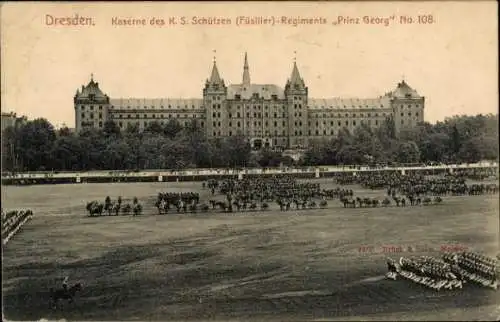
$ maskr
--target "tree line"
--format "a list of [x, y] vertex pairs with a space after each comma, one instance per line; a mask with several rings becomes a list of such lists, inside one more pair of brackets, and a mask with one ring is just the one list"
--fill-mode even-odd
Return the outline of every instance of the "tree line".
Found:
[[484, 160], [498, 160], [498, 115], [491, 115], [461, 116], [455, 116], [434, 124], [423, 122], [412, 128], [402, 129], [397, 136], [393, 119], [387, 119], [380, 127], [373, 129], [364, 124], [360, 125], [351, 133], [345, 129], [340, 131], [339, 135], [333, 139], [311, 142], [303, 160], [305, 164], [316, 165], [358, 164], [363, 165], [381, 164], [435, 163], [472, 163]]
[[[111, 170], [168, 169], [223, 167], [269, 167], [294, 164], [293, 160], [269, 149], [253, 152], [248, 141], [241, 135], [215, 139], [207, 138], [195, 119], [185, 127], [174, 119], [163, 125], [154, 121], [141, 131], [137, 125], [130, 125], [122, 131], [113, 121], [106, 121], [102, 129], [90, 128], [75, 134], [66, 127], [57, 130], [45, 119], [40, 119], [18, 122], [13, 126], [6, 128], [2, 134], [2, 171], [66, 171]], [[432, 162], [475, 162], [486, 159], [498, 160], [498, 119], [496, 115], [479, 115], [475, 116], [457, 116], [435, 124], [422, 123], [414, 128], [402, 131], [396, 136], [393, 120], [388, 119], [376, 130], [362, 124], [351, 133], [345, 128], [334, 139], [311, 141], [298, 165], [323, 165], [401, 163]]]

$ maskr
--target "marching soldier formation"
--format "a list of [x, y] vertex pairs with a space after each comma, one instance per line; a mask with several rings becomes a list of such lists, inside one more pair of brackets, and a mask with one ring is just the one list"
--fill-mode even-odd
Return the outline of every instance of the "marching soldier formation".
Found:
[[401, 257], [399, 263], [389, 258], [387, 262], [388, 270], [386, 277], [391, 279], [396, 280], [398, 275], [415, 282], [436, 290], [458, 288], [462, 288], [462, 285], [468, 281], [474, 282], [480, 285], [497, 289], [497, 274], [498, 269], [497, 260], [478, 253], [468, 252], [460, 253], [448, 253], [443, 255], [443, 260], [428, 256], [424, 256], [417, 258], [409, 258]]

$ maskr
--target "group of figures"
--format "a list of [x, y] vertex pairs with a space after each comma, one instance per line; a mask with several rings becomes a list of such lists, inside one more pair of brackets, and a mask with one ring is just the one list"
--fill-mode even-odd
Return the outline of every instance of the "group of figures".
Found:
[[143, 209], [137, 198], [138, 197], [134, 197], [132, 203], [126, 203], [124, 204], [121, 196], [118, 197], [116, 201], [112, 201], [108, 195], [103, 202], [95, 201], [87, 202], [86, 209], [90, 217], [107, 215], [109, 216], [128, 215], [132, 213], [134, 216], [142, 214]]
[[336, 182], [340, 184], [359, 184], [365, 188], [374, 189], [387, 189], [387, 194], [393, 197], [399, 194], [415, 199], [424, 196], [464, 195], [471, 195], [494, 194], [498, 193], [499, 189], [498, 184], [466, 184], [466, 176], [460, 175], [449, 175], [439, 178], [435, 178], [427, 177], [421, 173], [409, 173], [404, 175], [397, 171], [388, 171], [380, 173], [372, 172], [359, 172], [356, 176], [346, 173], [336, 175]]
[[[298, 209], [310, 209], [319, 206], [325, 208], [327, 204], [326, 199], [331, 199], [343, 195], [352, 195], [352, 190], [334, 189], [320, 189], [320, 183], [300, 183], [291, 175], [274, 175], [270, 177], [248, 177], [241, 180], [229, 179], [219, 181], [213, 180], [209, 180], [206, 186], [214, 193], [214, 189], [218, 189], [218, 192], [226, 196], [226, 201], [209, 201], [213, 206], [232, 212], [234, 208], [239, 211], [248, 209], [251, 210], [257, 209], [259, 204], [261, 209], [268, 209], [269, 203], [274, 202], [279, 206], [281, 211], [289, 210], [293, 208]], [[314, 199], [319, 199], [318, 202]]]
[[[155, 202], [155, 206], [158, 210], [159, 215], [166, 214], [170, 211], [172, 207], [175, 207], [178, 213], [190, 211], [191, 212], [196, 212], [200, 201], [200, 197], [198, 193], [192, 192], [185, 192], [181, 193], [159, 193]], [[202, 210], [207, 210], [208, 206], [204, 205], [200, 205]]]
[[465, 283], [472, 282], [482, 286], [497, 289], [498, 264], [496, 259], [491, 258], [484, 255], [471, 252], [464, 252], [460, 253], [448, 253], [443, 255], [441, 259], [428, 256], [424, 256], [416, 258], [409, 258], [401, 257], [398, 263], [392, 259], [388, 258], [388, 272], [385, 277], [395, 280], [399, 276], [425, 286], [436, 290], [447, 289], [462, 288]]
[[354, 198], [350, 197], [344, 197], [339, 200], [343, 204], [344, 208], [356, 208], [357, 204], [359, 208], [368, 207], [378, 207], [380, 204], [384, 207], [388, 207], [394, 202], [397, 207], [404, 207], [408, 205], [413, 206], [436, 204], [440, 204], [443, 200], [441, 197], [437, 196], [433, 198], [428, 197], [420, 198], [421, 197], [416, 198], [409, 196], [407, 200], [405, 197], [399, 196], [393, 196], [392, 200], [388, 197], [384, 198], [381, 202], [378, 198], [364, 198], [358, 197]]
[[32, 218], [33, 214], [32, 210], [14, 210], [6, 212], [5, 213], [2, 208], [1, 216], [2, 230], [1, 234], [2, 240], [2, 245], [5, 245], [19, 230], [26, 222]]

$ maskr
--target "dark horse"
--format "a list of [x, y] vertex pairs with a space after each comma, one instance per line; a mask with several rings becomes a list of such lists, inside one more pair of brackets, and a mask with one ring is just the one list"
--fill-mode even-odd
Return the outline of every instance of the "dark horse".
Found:
[[81, 291], [83, 287], [81, 283], [77, 283], [67, 289], [62, 288], [60, 289], [54, 290], [52, 287], [50, 290], [50, 299], [51, 307], [54, 308], [56, 307], [58, 302], [60, 299], [64, 300], [68, 300], [71, 304], [76, 293], [76, 292]]

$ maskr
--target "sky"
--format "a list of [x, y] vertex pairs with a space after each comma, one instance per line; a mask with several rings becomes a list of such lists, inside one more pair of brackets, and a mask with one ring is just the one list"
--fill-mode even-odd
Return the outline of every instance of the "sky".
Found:
[[[221, 77], [228, 83], [241, 83], [244, 53], [247, 51], [252, 82], [284, 85], [291, 74], [294, 58], [312, 98], [354, 97], [365, 98], [378, 97], [393, 89], [402, 78], [426, 98], [425, 120], [433, 123], [453, 115], [498, 113], [498, 66], [497, 5], [496, 1], [474, 2], [448, 2], [332, 2], [309, 2], [199, 3], [195, 2], [171, 3], [2, 3], [1, 8], [1, 112], [13, 112], [33, 118], [44, 117], [58, 127], [63, 124], [74, 128], [74, 112], [73, 97], [77, 89], [89, 82], [91, 72], [103, 91], [112, 98], [201, 98], [205, 80], [209, 77], [215, 56]], [[237, 16], [248, 16], [304, 18], [322, 18], [328, 23], [312, 25], [236, 25]], [[47, 15], [54, 17], [72, 17], [76, 14], [92, 18], [93, 26], [61, 26], [47, 25]], [[180, 25], [181, 15], [191, 21], [192, 17], [217, 17], [231, 19], [231, 25]], [[127, 19], [146, 19], [146, 26], [112, 25], [112, 18]], [[364, 17], [396, 17], [387, 25], [362, 23]], [[359, 24], [333, 24], [340, 16], [353, 22], [360, 17]], [[164, 19], [166, 24], [162, 26], [148, 24], [151, 18]], [[401, 23], [401, 16], [412, 17], [414, 23]], [[177, 24], [168, 24], [169, 17], [176, 17]], [[417, 23], [419, 16], [423, 16], [421, 23]]]

